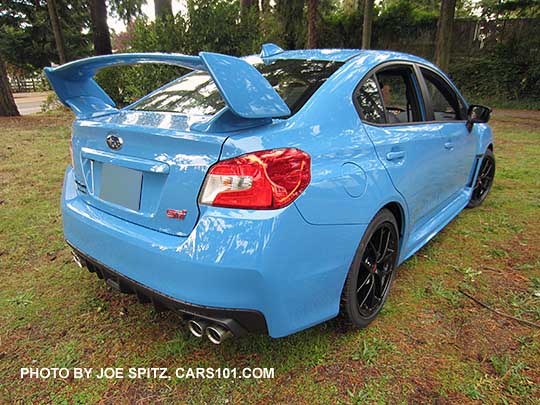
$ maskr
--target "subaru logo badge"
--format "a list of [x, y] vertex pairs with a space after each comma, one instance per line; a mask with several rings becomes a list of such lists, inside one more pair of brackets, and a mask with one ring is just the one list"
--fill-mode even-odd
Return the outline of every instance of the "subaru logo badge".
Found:
[[118, 150], [122, 147], [123, 143], [123, 142], [122, 138], [114, 134], [109, 134], [106, 139], [106, 142], [109, 147], [114, 150]]

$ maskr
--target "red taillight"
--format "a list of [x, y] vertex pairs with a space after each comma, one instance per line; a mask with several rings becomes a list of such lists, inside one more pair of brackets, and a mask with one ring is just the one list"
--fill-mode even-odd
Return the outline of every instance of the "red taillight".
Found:
[[275, 209], [284, 207], [290, 204], [303, 192], [310, 182], [310, 157], [307, 153], [295, 148], [287, 148], [255, 152], [219, 162], [209, 169], [200, 197], [200, 203], [208, 205], [233, 208], [260, 209]]

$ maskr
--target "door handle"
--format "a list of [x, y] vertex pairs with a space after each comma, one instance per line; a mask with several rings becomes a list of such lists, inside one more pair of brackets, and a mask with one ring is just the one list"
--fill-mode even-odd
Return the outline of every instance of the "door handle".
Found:
[[451, 142], [446, 142], [444, 145], [445, 149], [449, 150], [453, 150], [454, 148], [453, 143]]
[[386, 158], [386, 159], [390, 161], [392, 160], [403, 159], [405, 156], [405, 152], [403, 151], [397, 151], [395, 152], [391, 152], [387, 153]]

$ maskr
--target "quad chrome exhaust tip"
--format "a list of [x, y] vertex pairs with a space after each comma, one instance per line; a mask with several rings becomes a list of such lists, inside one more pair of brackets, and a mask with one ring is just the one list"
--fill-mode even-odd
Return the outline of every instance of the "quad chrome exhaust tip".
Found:
[[72, 258], [75, 263], [81, 268], [83, 268], [83, 264], [79, 256], [73, 251], [72, 252]]
[[208, 339], [213, 343], [217, 345], [221, 344], [223, 341], [233, 336], [231, 332], [221, 326], [217, 325], [212, 325], [207, 327], [205, 332]]
[[196, 337], [199, 338], [203, 337], [207, 328], [208, 323], [204, 321], [199, 319], [190, 319], [188, 322], [188, 328], [191, 333]]

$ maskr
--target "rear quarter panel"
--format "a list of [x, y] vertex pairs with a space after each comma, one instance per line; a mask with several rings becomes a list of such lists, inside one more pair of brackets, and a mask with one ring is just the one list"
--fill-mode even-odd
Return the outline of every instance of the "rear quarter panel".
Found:
[[379, 209], [388, 202], [399, 201], [405, 209], [404, 202], [391, 183], [385, 170], [377, 156], [374, 147], [365, 130], [353, 103], [352, 96], [355, 87], [368, 69], [363, 64], [361, 59], [346, 64], [323, 85], [296, 115], [287, 120], [275, 120], [272, 125], [229, 137], [224, 145], [221, 160], [258, 150], [287, 147], [299, 148], [310, 154], [312, 160], [311, 183], [305, 191], [295, 202], [303, 218], [311, 224], [368, 224]]

